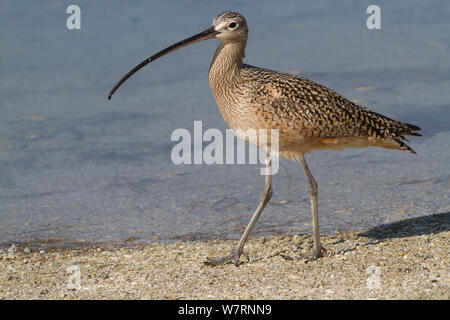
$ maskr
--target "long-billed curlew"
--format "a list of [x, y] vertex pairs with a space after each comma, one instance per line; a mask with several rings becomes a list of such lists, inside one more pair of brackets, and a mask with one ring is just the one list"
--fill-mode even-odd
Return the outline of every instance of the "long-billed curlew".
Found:
[[[318, 258], [324, 254], [320, 242], [318, 215], [318, 186], [307, 165], [304, 155], [312, 150], [325, 149], [363, 148], [369, 146], [404, 150], [415, 153], [403, 140], [407, 141], [405, 135], [422, 136], [414, 131], [421, 130], [418, 126], [394, 120], [369, 110], [345, 98], [339, 94], [319, 84], [304, 78], [248, 65], [243, 63], [248, 33], [246, 19], [239, 13], [227, 11], [216, 16], [211, 27], [202, 32], [179, 42], [155, 54], [138, 65], [123, 77], [113, 88], [109, 94], [108, 100], [123, 82], [144, 66], [162, 56], [180, 48], [199, 41], [215, 38], [221, 41], [215, 52], [209, 70], [209, 84], [220, 111], [229, 127], [234, 130], [261, 129], [269, 130], [276, 129], [279, 134], [279, 155], [299, 162], [307, 179], [312, 214], [313, 236], [313, 257]], [[237, 264], [242, 253], [244, 245], [257, 219], [272, 196], [271, 156], [266, 141], [248, 141], [257, 144], [266, 151], [267, 163], [264, 193], [258, 206], [243, 234], [237, 247], [228, 256], [217, 258], [209, 258], [205, 263], [212, 265], [233, 261]]]

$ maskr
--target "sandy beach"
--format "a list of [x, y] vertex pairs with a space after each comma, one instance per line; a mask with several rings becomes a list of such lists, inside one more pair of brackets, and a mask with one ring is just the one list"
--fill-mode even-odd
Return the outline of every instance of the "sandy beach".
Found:
[[448, 213], [444, 213], [385, 225], [363, 232], [337, 232], [332, 236], [321, 237], [327, 251], [325, 257], [312, 261], [301, 257], [309, 252], [312, 243], [310, 235], [253, 238], [245, 247], [250, 259], [242, 257], [240, 266], [229, 264], [217, 267], [210, 267], [203, 264], [207, 256], [223, 255], [234, 247], [238, 241], [177, 242], [169, 244], [156, 243], [123, 247], [102, 246], [79, 249], [30, 249], [21, 245], [15, 245], [0, 252], [0, 299], [7, 299], [446, 299], [450, 299], [448, 253], [450, 235]]

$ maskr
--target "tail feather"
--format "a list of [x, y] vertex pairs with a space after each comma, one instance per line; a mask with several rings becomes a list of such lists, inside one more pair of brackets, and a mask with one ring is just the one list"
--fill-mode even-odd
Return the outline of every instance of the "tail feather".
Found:
[[393, 139], [399, 146], [401, 150], [404, 150], [410, 152], [414, 154], [416, 154], [416, 152], [410, 147], [405, 143], [399, 139]]
[[408, 133], [406, 133], [404, 134], [415, 136], [421, 136], [423, 135], [414, 131], [420, 131], [421, 129], [420, 127], [412, 124], [406, 123], [404, 124], [406, 125], [408, 129], [410, 129]]
[[409, 142], [405, 137], [405, 135], [418, 136], [422, 136], [420, 133], [414, 132], [422, 129], [418, 126], [412, 124], [401, 122], [397, 122], [399, 125], [397, 132], [395, 132], [396, 136], [393, 140], [398, 144], [401, 150], [403, 150], [416, 154], [416, 152], [404, 142], [402, 140]]
[[420, 127], [412, 124], [399, 121], [383, 116], [380, 117], [384, 123], [386, 129], [387, 128], [384, 132], [384, 138], [390, 139], [397, 144], [400, 150], [404, 150], [416, 154], [416, 152], [403, 141], [409, 142], [405, 136], [409, 135], [412, 136], [422, 136], [421, 134], [416, 132], [422, 129]]

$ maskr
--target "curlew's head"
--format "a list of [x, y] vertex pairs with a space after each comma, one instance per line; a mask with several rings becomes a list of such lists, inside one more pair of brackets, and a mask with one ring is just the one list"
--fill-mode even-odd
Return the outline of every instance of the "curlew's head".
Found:
[[245, 18], [240, 14], [235, 12], [227, 11], [216, 16], [211, 27], [197, 34], [174, 44], [158, 52], [142, 62], [130, 71], [113, 87], [108, 96], [108, 100], [110, 100], [115, 91], [130, 77], [139, 70], [151, 62], [169, 53], [188, 45], [204, 40], [216, 38], [223, 43], [226, 43], [236, 41], [246, 41], [248, 32], [247, 24]]
[[212, 26], [217, 33], [214, 37], [224, 43], [232, 41], [242, 41], [243, 39], [247, 39], [248, 31], [247, 23], [244, 17], [240, 14], [236, 12], [226, 11], [219, 14], [214, 18]]

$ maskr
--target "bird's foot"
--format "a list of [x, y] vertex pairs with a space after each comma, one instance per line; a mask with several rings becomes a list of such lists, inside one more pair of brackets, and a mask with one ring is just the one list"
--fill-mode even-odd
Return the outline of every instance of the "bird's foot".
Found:
[[280, 256], [286, 260], [304, 260], [306, 264], [308, 262], [314, 261], [324, 256], [327, 251], [326, 250], [324, 247], [321, 247], [320, 250], [314, 249], [312, 250], [312, 254], [308, 255], [309, 254], [300, 254], [300, 255], [296, 257], [292, 257], [287, 255], [282, 255]]
[[324, 256], [325, 255], [327, 250], [323, 247], [321, 246], [318, 248], [313, 248], [312, 253], [311, 259], [314, 260], [315, 260]]
[[222, 257], [214, 258], [207, 257], [207, 259], [204, 263], [207, 265], [211, 266], [215, 266], [232, 262], [234, 262], [235, 266], [239, 266], [239, 259], [242, 253], [249, 261], [249, 256], [241, 251], [240, 252], [239, 248], [235, 248], [227, 255]]

